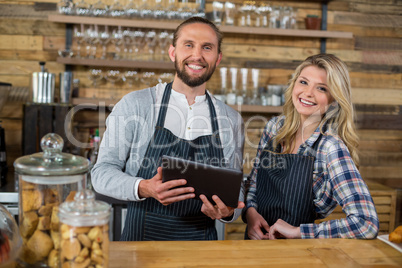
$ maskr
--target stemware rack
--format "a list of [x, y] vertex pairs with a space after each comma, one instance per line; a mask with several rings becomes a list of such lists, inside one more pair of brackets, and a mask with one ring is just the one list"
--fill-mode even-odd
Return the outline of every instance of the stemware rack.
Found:
[[[163, 21], [154, 20], [132, 19], [97, 17], [91, 17], [53, 14], [48, 16], [49, 21], [67, 24], [66, 39], [66, 46], [71, 45], [72, 35], [71, 27], [75, 24], [91, 24], [115, 26], [144, 28], [145, 29], [156, 29], [173, 30], [179, 25], [179, 21]], [[327, 31], [325, 22], [325, 27], [321, 30], [288, 29], [230, 26], [222, 25], [218, 28], [224, 33], [285, 36], [316, 38], [321, 39], [321, 52], [325, 52], [326, 38], [336, 38], [349, 39], [353, 38], [353, 33], [349, 32], [331, 31]], [[59, 57], [56, 62], [65, 64], [67, 69], [74, 65], [79, 65], [103, 67], [118, 67], [152, 69], [174, 69], [173, 62], [122, 60], [96, 59], [83, 59]], [[256, 113], [279, 113], [283, 110], [281, 106], [242, 105], [243, 106], [234, 105], [231, 107], [241, 112]], [[81, 98], [72, 100], [74, 105], [83, 104], [91, 106], [105, 106], [114, 105], [114, 100], [103, 101], [101, 105], [99, 100], [93, 99]], [[323, 12], [323, 18], [326, 17], [325, 9], [324, 5]]]

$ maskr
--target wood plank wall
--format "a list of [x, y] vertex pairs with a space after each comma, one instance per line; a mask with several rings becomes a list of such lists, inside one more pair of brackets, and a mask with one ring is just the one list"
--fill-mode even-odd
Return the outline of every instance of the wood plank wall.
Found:
[[[348, 63], [353, 89], [353, 99], [356, 106], [361, 144], [360, 148], [361, 166], [360, 170], [365, 180], [371, 180], [402, 190], [402, 74], [401, 70], [402, 66], [402, 2], [398, 0], [333, 0], [328, 4], [328, 30], [353, 32], [354, 39], [327, 39], [327, 52], [335, 54]], [[65, 40], [65, 25], [47, 22], [47, 15], [55, 13], [55, 4], [60, 0], [40, 0], [36, 1], [20, 0], [0, 0], [0, 81], [12, 83], [14, 87], [6, 106], [0, 112], [0, 119], [6, 131], [7, 159], [10, 168], [16, 158], [21, 156], [22, 105], [27, 99], [31, 73], [39, 70], [39, 61], [46, 61], [46, 66], [50, 72], [57, 73], [64, 71], [65, 66], [56, 62], [58, 50], [64, 48]], [[308, 56], [320, 52], [320, 39], [251, 35], [225, 34], [223, 49], [224, 58], [220, 66], [249, 67], [261, 68], [260, 84], [264, 86], [271, 84], [286, 84], [297, 64]], [[114, 90], [109, 85], [103, 85], [101, 90], [94, 90], [88, 77], [88, 67], [75, 67], [74, 76], [80, 79], [80, 96], [109, 96], [117, 92], [121, 95], [134, 89], [142, 88], [143, 84], [133, 88], [118, 84]], [[261, 114], [262, 118], [254, 118], [255, 114], [243, 114], [247, 125], [247, 141], [244, 155], [249, 160], [254, 157], [262, 128], [267, 119], [273, 115]], [[297, 9], [297, 24], [300, 29], [304, 28], [303, 18], [308, 14], [321, 15], [321, 5], [319, 1], [269, 1], [268, 4], [282, 6], [287, 5]], [[98, 111], [80, 114], [76, 119], [76, 128], [80, 129], [101, 124], [97, 117]], [[219, 78], [216, 72], [207, 86], [213, 91], [219, 88]], [[77, 131], [77, 139], [85, 140], [86, 136], [81, 131]], [[397, 218], [401, 209], [401, 198], [398, 199]], [[211, 10], [211, 0], [206, 0], [207, 11]], [[245, 166], [245, 173], [251, 169], [248, 161]], [[237, 5], [241, 5], [242, 0], [233, 0]], [[254, 1], [258, 5], [267, 1]]]

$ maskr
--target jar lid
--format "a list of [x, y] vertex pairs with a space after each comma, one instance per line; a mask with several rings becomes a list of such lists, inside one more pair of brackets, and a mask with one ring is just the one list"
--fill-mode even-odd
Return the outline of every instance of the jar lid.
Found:
[[34, 177], [32, 180], [37, 183], [42, 183], [55, 184], [73, 182], [81, 180], [83, 176], [70, 176], [73, 175], [82, 174], [88, 172], [89, 168], [89, 162], [86, 158], [62, 152], [64, 141], [58, 134], [50, 133], [44, 136], [41, 140], [41, 147], [43, 152], [25, 156], [18, 158], [14, 163], [15, 170], [18, 174], [25, 175], [30, 175]]
[[60, 222], [73, 226], [97, 226], [107, 224], [109, 221], [111, 206], [105, 202], [95, 200], [95, 194], [92, 190], [88, 190], [78, 191], [74, 198], [74, 201], [62, 203], [59, 207], [59, 216]]

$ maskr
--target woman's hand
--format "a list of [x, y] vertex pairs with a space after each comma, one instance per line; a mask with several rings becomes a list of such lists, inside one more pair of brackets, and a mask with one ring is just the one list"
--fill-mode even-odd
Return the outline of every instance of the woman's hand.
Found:
[[[209, 201], [205, 195], [200, 195], [200, 198], [203, 203], [201, 210], [204, 214], [214, 220], [216, 219], [220, 219], [228, 217], [233, 215], [236, 208], [229, 207], [225, 205], [221, 199], [218, 196], [214, 195], [212, 197], [216, 205], [215, 206], [210, 202]], [[239, 201], [238, 204], [237, 208], [240, 209], [244, 207], [245, 206], [244, 202]]]
[[160, 166], [157, 170], [157, 174], [152, 178], [148, 180], [143, 180], [139, 183], [139, 187], [138, 192], [140, 198], [147, 198], [152, 197], [164, 205], [168, 205], [175, 202], [182, 201], [188, 199], [194, 198], [195, 196], [193, 187], [178, 187], [186, 185], [187, 181], [184, 179], [180, 179], [168, 181], [163, 183], [162, 180], [162, 169]]
[[289, 224], [281, 219], [278, 219], [275, 224], [271, 226], [269, 235], [269, 239], [285, 238], [292, 239], [296, 239], [301, 238], [300, 227], [296, 227]]
[[252, 240], [258, 240], [269, 239], [270, 228], [266, 220], [257, 212], [255, 208], [251, 207], [247, 209], [246, 216], [248, 228], [248, 232], [247, 233], [248, 237]]

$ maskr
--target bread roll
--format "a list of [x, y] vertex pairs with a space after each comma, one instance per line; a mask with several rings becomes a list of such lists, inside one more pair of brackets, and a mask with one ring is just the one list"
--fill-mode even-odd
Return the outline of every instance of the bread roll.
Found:
[[38, 210], [41, 206], [43, 202], [43, 197], [42, 193], [38, 190], [23, 190], [22, 193], [22, 208], [24, 212], [35, 210]]
[[48, 256], [50, 252], [54, 247], [54, 246], [53, 242], [49, 235], [37, 229], [27, 243], [27, 247], [36, 254], [38, 258], [37, 259], [41, 260]]
[[31, 211], [23, 214], [22, 222], [20, 225], [20, 233], [22, 237], [26, 238], [31, 236], [37, 228], [37, 227], [39, 220], [37, 213], [35, 211]]
[[50, 216], [41, 216], [43, 217], [39, 217], [39, 221], [37, 229], [44, 231], [50, 230], [51, 221]]
[[402, 225], [400, 226], [398, 226], [394, 231], [390, 233], [389, 237], [389, 241], [396, 243], [402, 243]]
[[38, 211], [38, 214], [41, 216], [51, 216], [52, 212], [53, 206], [57, 204], [55, 203], [53, 204], [45, 204], [45, 205], [40, 207]]

